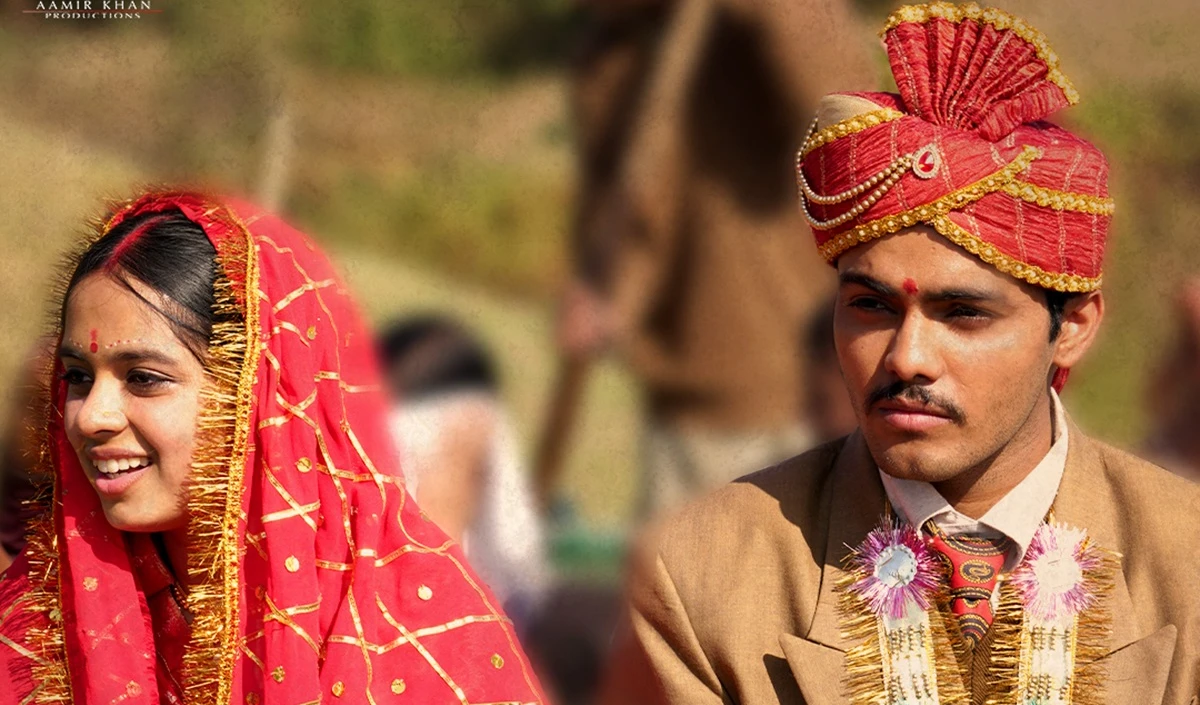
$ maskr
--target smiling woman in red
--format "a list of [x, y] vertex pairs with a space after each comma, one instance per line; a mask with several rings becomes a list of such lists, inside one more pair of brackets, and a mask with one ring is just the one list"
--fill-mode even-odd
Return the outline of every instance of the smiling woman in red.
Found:
[[184, 193], [153, 193], [119, 206], [75, 264], [63, 301], [58, 353], [46, 401], [41, 463], [56, 479], [26, 550], [0, 583], [0, 668], [14, 685], [0, 694], [0, 703], [54, 702], [143, 704], [370, 703], [543, 703], [543, 696], [507, 620], [453, 543], [421, 513], [404, 489], [388, 438], [369, 334], [331, 265], [301, 233], [255, 207]]

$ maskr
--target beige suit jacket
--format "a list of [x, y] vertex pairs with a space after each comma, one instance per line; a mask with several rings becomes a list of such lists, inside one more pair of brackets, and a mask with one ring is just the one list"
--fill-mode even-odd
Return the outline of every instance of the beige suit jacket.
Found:
[[[604, 702], [608, 705], [706, 705], [717, 703], [835, 705], [848, 703], [841, 686], [844, 652], [853, 645], [840, 635], [835, 585], [843, 556], [876, 525], [885, 507], [885, 491], [862, 438], [856, 434], [744, 478], [686, 508], [663, 525], [635, 556], [626, 619], [618, 632]], [[1195, 705], [1200, 684], [1200, 488], [1140, 459], [1087, 438], [1071, 425], [1068, 461], [1053, 511], [1059, 521], [1086, 528], [1098, 543], [1123, 555], [1109, 607], [1113, 616], [1110, 654], [1101, 660], [1107, 675], [1106, 702], [1115, 705]]]

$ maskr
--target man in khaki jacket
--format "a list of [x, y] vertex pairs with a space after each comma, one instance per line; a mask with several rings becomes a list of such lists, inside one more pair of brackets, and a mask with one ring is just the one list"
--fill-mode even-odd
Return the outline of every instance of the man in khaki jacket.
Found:
[[660, 528], [634, 560], [628, 620], [619, 632], [605, 701], [611, 705], [737, 703], [936, 705], [1000, 703], [1196, 705], [1200, 687], [1200, 489], [1156, 467], [1085, 437], [1068, 419], [1056, 394], [1096, 336], [1104, 311], [1100, 264], [1113, 205], [1107, 194], [1107, 163], [1095, 147], [1043, 119], [1078, 98], [1041, 33], [1003, 12], [942, 4], [902, 8], [887, 22], [885, 41], [900, 93], [827, 95], [797, 163], [802, 205], [822, 255], [839, 271], [834, 329], [839, 361], [860, 425], [853, 435], [743, 479], [684, 509]]

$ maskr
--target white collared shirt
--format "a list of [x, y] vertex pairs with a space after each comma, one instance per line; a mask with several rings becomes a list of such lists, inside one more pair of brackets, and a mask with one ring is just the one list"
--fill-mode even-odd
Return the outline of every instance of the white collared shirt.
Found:
[[958, 512], [930, 483], [896, 478], [879, 471], [889, 500], [901, 517], [914, 527], [921, 527], [929, 520], [949, 535], [967, 535], [992, 538], [1007, 537], [1017, 548], [1006, 557], [1005, 570], [1012, 570], [1023, 558], [1035, 533], [1050, 509], [1057, 492], [1065, 469], [1068, 446], [1068, 434], [1065, 413], [1057, 394], [1051, 390], [1054, 419], [1054, 440], [1048, 452], [1031, 472], [980, 518], [975, 519]]

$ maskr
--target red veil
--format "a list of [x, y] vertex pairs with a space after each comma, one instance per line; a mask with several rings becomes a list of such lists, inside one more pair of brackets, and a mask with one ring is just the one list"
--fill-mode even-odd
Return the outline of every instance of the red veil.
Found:
[[388, 434], [370, 335], [333, 267], [307, 238], [277, 218], [252, 206], [183, 193], [151, 194], [120, 207], [101, 233], [132, 215], [177, 208], [203, 228], [219, 254], [218, 317], [208, 363], [214, 382], [201, 416], [189, 508], [189, 591], [178, 599], [183, 609], [164, 608], [164, 579], [145, 535], [123, 534], [109, 526], [64, 434], [61, 422], [62, 381], [52, 383], [43, 455], [57, 479], [49, 510], [31, 530], [29, 547], [0, 584], [0, 677], [7, 674], [14, 687], [0, 690], [0, 703], [62, 702], [135, 705], [180, 702], [200, 704], [409, 703], [421, 704], [542, 703], [544, 698], [504, 614], [453, 543], [424, 516], [405, 490]]

